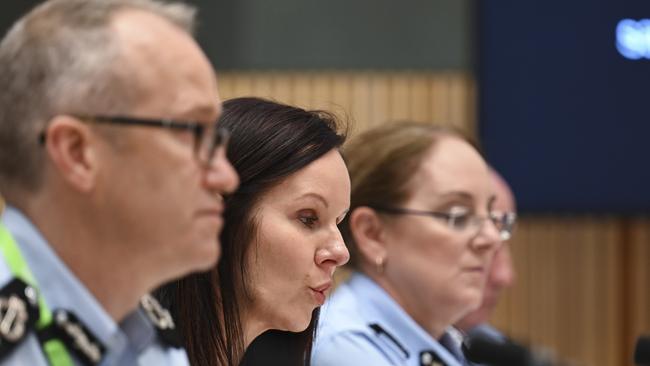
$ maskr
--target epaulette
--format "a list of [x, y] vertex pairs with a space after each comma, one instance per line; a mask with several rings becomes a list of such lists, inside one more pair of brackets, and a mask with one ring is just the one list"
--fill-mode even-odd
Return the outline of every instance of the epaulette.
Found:
[[182, 343], [178, 334], [176, 326], [170, 312], [161, 305], [154, 297], [149, 294], [147, 294], [141, 298], [140, 305], [156, 330], [159, 337], [166, 346], [174, 348], [183, 348]]
[[49, 342], [57, 340], [63, 342], [67, 350], [76, 356], [76, 358], [86, 366], [94, 366], [99, 364], [103, 359], [106, 352], [106, 348], [92, 332], [71, 312], [61, 309], [53, 310], [53, 321], [42, 329], [37, 330], [37, 336], [41, 344], [45, 345]]
[[31, 331], [35, 329], [39, 316], [38, 294], [36, 290], [18, 278], [14, 278], [0, 290], [0, 360], [2, 360], [10, 354], [26, 337]]
[[374, 323], [367, 325], [379, 336], [384, 336], [401, 351], [405, 359], [409, 359], [410, 355], [407, 349], [391, 334], [378, 324]]

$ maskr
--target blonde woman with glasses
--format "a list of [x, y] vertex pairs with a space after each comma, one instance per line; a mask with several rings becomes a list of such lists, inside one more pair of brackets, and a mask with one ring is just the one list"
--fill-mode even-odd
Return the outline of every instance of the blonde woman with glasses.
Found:
[[502, 239], [509, 235], [515, 217], [493, 211], [495, 196], [488, 166], [476, 149], [458, 134], [448, 130], [423, 124], [402, 123], [374, 129], [360, 135], [343, 150], [352, 182], [350, 214], [340, 226], [351, 255], [350, 262], [354, 270], [350, 279], [338, 288], [321, 313], [321, 322], [312, 360], [315, 366], [334, 365], [468, 365], [448, 331], [450, 326], [480, 305], [489, 268]]

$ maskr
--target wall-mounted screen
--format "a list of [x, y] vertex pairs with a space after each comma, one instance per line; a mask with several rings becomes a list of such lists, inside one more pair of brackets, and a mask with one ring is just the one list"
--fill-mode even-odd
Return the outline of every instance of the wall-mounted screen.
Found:
[[609, 213], [635, 214], [650, 212], [650, 1], [644, 0], [542, 0], [477, 1], [479, 60], [478, 64], [480, 137], [488, 158], [513, 186], [521, 210], [525, 212]]

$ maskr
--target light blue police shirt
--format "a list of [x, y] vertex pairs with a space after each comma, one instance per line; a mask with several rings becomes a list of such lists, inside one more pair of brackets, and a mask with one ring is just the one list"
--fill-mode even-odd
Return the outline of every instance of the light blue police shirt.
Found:
[[[354, 273], [349, 280], [338, 288], [321, 310], [319, 324], [312, 359], [313, 366], [354, 366], [363, 365], [386, 366], [391, 365], [420, 366], [421, 362], [420, 358], [423, 351], [433, 351], [447, 366], [463, 366], [460, 362], [444, 347], [421, 327], [380, 287], [366, 275], [359, 273]], [[376, 332], [370, 324], [378, 324], [385, 332]]]
[[[75, 314], [79, 319], [97, 338], [107, 348], [101, 366], [116, 365], [178, 365], [182, 366], [189, 365], [185, 351], [181, 349], [167, 348], [160, 343], [156, 330], [142, 310], [138, 309], [131, 313], [119, 325], [113, 320], [89, 291], [74, 275], [53, 250], [28, 218], [15, 208], [6, 205], [1, 221], [12, 235], [37, 282], [40, 293], [44, 298], [50, 309], [65, 309]], [[44, 356], [36, 336], [32, 333], [5, 359], [0, 362], [3, 365], [11, 365], [50, 366]], [[10, 281], [13, 277], [4, 259], [0, 257], [0, 288]], [[79, 361], [75, 360], [76, 365], [82, 365]]]

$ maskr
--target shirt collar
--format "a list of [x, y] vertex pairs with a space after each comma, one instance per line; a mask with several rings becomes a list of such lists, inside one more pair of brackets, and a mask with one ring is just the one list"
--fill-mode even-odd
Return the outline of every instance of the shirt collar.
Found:
[[[2, 222], [11, 233], [37, 282], [37, 286], [50, 309], [63, 309], [73, 312], [84, 324], [107, 348], [108, 354], [112, 351], [121, 351], [127, 345], [127, 337], [98, 301], [58, 256], [30, 220], [21, 212], [15, 208], [7, 206], [2, 216]], [[129, 321], [128, 316], [125, 322]]]
[[348, 285], [353, 292], [357, 294], [363, 308], [368, 310], [367, 317], [371, 322], [375, 322], [386, 328], [385, 330], [398, 339], [409, 351], [411, 357], [418, 357], [419, 353], [426, 350], [434, 351], [448, 366], [459, 366], [461, 365], [457, 359], [436, 340], [432, 337], [405, 312], [397, 302], [377, 284], [367, 276], [361, 273], [356, 273], [351, 276]]

